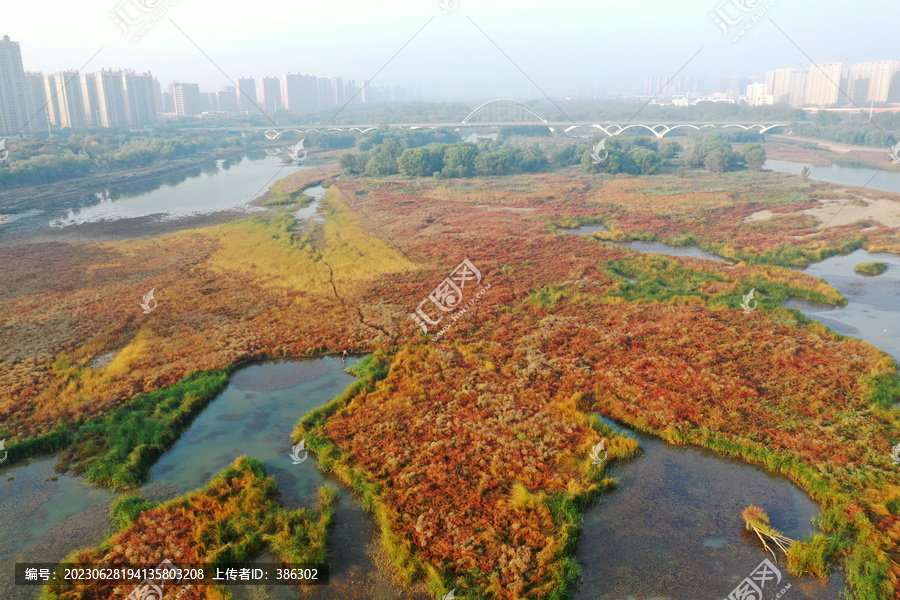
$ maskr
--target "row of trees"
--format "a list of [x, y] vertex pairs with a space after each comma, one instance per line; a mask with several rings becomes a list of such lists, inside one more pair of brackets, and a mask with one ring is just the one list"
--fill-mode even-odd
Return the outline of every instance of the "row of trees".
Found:
[[886, 147], [893, 146], [900, 138], [900, 114], [894, 113], [882, 113], [872, 116], [871, 120], [865, 115], [854, 115], [853, 119], [847, 120], [833, 113], [820, 112], [813, 122], [797, 122], [792, 124], [792, 130], [796, 135], [824, 139], [840, 143], [876, 147]]
[[8, 160], [0, 164], [0, 187], [6, 188], [45, 184], [99, 172], [129, 169], [151, 165], [157, 162], [176, 159], [214, 150], [249, 146], [253, 140], [235, 136], [217, 135], [211, 132], [194, 133], [174, 131], [134, 132], [105, 131], [86, 134], [74, 134], [42, 140], [28, 138], [17, 140], [7, 140], [6, 148], [10, 153]]
[[720, 138], [713, 136], [693, 139], [684, 150], [682, 158], [684, 166], [694, 168], [705, 168], [714, 172], [723, 172], [745, 167], [758, 172], [765, 164], [767, 157], [764, 149], [759, 143], [748, 143], [744, 145], [741, 153], [734, 152], [731, 144]]
[[[740, 168], [761, 169], [766, 160], [765, 151], [759, 143], [747, 142], [741, 152], [733, 152], [729, 137], [740, 138], [744, 132], [722, 135], [718, 133], [701, 135], [691, 138], [684, 150], [678, 142], [671, 140], [659, 142], [648, 137], [615, 136], [550, 146], [546, 151], [536, 144], [528, 146], [511, 144], [501, 135], [494, 141], [438, 143], [417, 147], [412, 145], [428, 138], [414, 139], [406, 131], [395, 137], [389, 129], [366, 133], [356, 144], [365, 151], [355, 154], [343, 154], [340, 159], [340, 165], [346, 174], [380, 177], [398, 174], [408, 177], [429, 177], [446, 178], [505, 175], [516, 172], [535, 172], [579, 165], [584, 173], [596, 173], [646, 175], [657, 173], [664, 163], [692, 168], [705, 168], [715, 172], [723, 172]], [[432, 134], [435, 140], [442, 134]]]
[[409, 177], [422, 177], [431, 176], [439, 178], [503, 175], [515, 172], [537, 172], [547, 167], [548, 161], [543, 151], [537, 146], [519, 146], [506, 143], [503, 139], [482, 141], [478, 144], [470, 142], [458, 142], [451, 144], [434, 144], [427, 148], [404, 148], [400, 140], [386, 136], [380, 144], [358, 155], [344, 154], [340, 160], [341, 169], [350, 174], [364, 174], [377, 177], [399, 174]]

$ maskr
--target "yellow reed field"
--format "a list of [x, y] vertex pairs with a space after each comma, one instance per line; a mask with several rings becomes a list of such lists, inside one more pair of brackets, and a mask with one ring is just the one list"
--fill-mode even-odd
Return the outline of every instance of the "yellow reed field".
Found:
[[317, 294], [332, 295], [331, 281], [335, 284], [339, 294], [343, 295], [341, 288], [370, 281], [381, 275], [412, 270], [417, 266], [404, 258], [386, 242], [369, 235], [340, 199], [339, 190], [332, 185], [323, 201], [329, 220], [321, 227], [321, 236], [316, 230], [300, 233], [293, 231], [294, 220], [285, 215], [267, 221], [259, 218], [243, 220], [205, 229], [204, 233], [215, 238], [219, 246], [209, 259], [209, 264], [218, 270], [244, 273], [263, 285], [292, 287], [297, 290]]

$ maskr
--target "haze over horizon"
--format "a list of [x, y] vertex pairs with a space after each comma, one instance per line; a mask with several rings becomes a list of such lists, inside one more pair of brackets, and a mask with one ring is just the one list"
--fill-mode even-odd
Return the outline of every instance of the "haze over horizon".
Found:
[[342, 77], [377, 86], [405, 85], [410, 93], [437, 100], [459, 100], [492, 97], [542, 98], [544, 93], [556, 97], [594, 88], [612, 94], [643, 92], [647, 77], [679, 75], [706, 79], [706, 89], [715, 89], [722, 77], [763, 75], [766, 70], [846, 59], [850, 63], [893, 59], [895, 24], [900, 22], [900, 5], [876, 0], [863, 12], [849, 2], [780, 0], [736, 43], [727, 38], [710, 17], [720, 0], [691, 0], [677, 6], [658, 0], [614, 0], [597, 5], [583, 0], [565, 0], [551, 5], [530, 0], [497, 0], [489, 4], [459, 0], [457, 8], [443, 15], [439, 0], [367, 2], [340, 0], [326, 4], [271, 0], [262, 11], [243, 3], [224, 4], [203, 0], [172, 0], [167, 14], [136, 42], [127, 38], [110, 16], [123, 0], [91, 0], [86, 3], [17, 3], [4, 7], [4, 34], [21, 44], [25, 70], [49, 73], [78, 67], [87, 73], [105, 68], [152, 71], [164, 85], [173, 80], [199, 83], [203, 91], [217, 91], [240, 76], [281, 76], [287, 71]]

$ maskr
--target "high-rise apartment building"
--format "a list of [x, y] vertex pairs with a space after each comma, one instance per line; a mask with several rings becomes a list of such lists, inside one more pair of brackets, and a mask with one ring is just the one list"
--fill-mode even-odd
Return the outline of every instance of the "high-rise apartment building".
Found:
[[315, 110], [318, 106], [318, 89], [317, 78], [312, 75], [292, 73], [288, 73], [283, 77], [282, 86], [282, 102], [285, 109], [297, 112]]
[[769, 105], [773, 104], [774, 98], [771, 94], [768, 94], [766, 83], [752, 83], [747, 86], [745, 96], [749, 104], [754, 106], [765, 105]]
[[216, 92], [217, 104], [217, 109], [220, 111], [233, 112], [238, 110], [238, 101], [236, 88], [233, 86], [225, 86], [222, 91]]
[[263, 77], [260, 83], [260, 107], [267, 113], [271, 115], [283, 108], [282, 99], [281, 82], [278, 78], [272, 77]]
[[201, 114], [199, 85], [194, 83], [189, 83], [173, 82], [170, 86], [170, 92], [172, 95], [175, 106], [175, 114], [179, 116], [196, 116]]
[[344, 86], [343, 77], [337, 77], [332, 79], [332, 90], [335, 107], [336, 106], [340, 107], [343, 106], [345, 102], [344, 91], [345, 91]]
[[[873, 62], [857, 63], [850, 66], [846, 72], [847, 86], [851, 99], [858, 105], [896, 101], [897, 92], [900, 92], [900, 62], [891, 60]], [[892, 95], [895, 99], [891, 100]]]
[[235, 83], [235, 87], [237, 92], [237, 110], [258, 110], [257, 105], [256, 83], [254, 78], [238, 78]]
[[217, 96], [215, 92], [202, 92], [199, 94], [200, 102], [200, 108], [201, 112], [206, 112], [218, 110]]
[[799, 69], [784, 68], [773, 71], [766, 71], [766, 84], [767, 94], [772, 94], [774, 104], [785, 103], [794, 106], [799, 106], [803, 103], [806, 85], [806, 71]]
[[333, 86], [331, 78], [325, 77], [316, 77], [317, 89], [317, 108], [327, 108], [335, 106]]
[[47, 75], [45, 79], [45, 93], [49, 101], [48, 106], [49, 117], [52, 124], [58, 127], [84, 127], [90, 125], [89, 114], [89, 105], [85, 100], [83, 93], [81, 77], [77, 70], [74, 69]]
[[101, 127], [123, 127], [129, 125], [129, 116], [127, 102], [121, 72], [109, 70], [102, 70], [101, 72], [92, 74], [97, 100], [97, 121]]
[[97, 87], [96, 74], [80, 74], [80, 82], [82, 90], [82, 95], [85, 105], [85, 121], [90, 126], [101, 126], [100, 117], [100, 108], [97, 93]]
[[358, 94], [359, 90], [356, 85], [354, 79], [348, 79], [345, 84], [344, 89], [344, 101], [352, 104], [356, 104], [361, 103], [361, 95]]
[[842, 79], [843, 67], [841, 62], [819, 64], [807, 70], [807, 74], [803, 105], [824, 107], [838, 104], [847, 101], [840, 92]]
[[25, 73], [19, 43], [11, 41], [8, 35], [0, 39], [0, 136], [9, 136], [32, 133], [31, 115], [28, 111], [28, 100], [26, 96]]
[[155, 79], [150, 72], [139, 73], [129, 70], [120, 73], [125, 102], [126, 114], [126, 120], [130, 126], [141, 127], [156, 124], [157, 118], [154, 83]]
[[32, 135], [41, 132], [46, 131], [48, 126], [47, 113], [47, 99], [44, 84], [44, 77], [42, 72], [25, 72], [24, 82], [25, 86], [26, 108], [26, 114], [30, 115], [30, 127]]

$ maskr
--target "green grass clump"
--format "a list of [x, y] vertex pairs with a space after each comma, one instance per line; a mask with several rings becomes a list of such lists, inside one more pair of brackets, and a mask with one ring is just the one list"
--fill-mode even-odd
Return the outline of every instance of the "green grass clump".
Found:
[[131, 526], [145, 510], [155, 507], [157, 503], [136, 495], [124, 495], [113, 502], [110, 507], [109, 512], [111, 521], [115, 530], [119, 531]]
[[888, 266], [886, 263], [880, 262], [869, 262], [865, 263], [860, 263], [854, 267], [854, 271], [858, 274], [866, 276], [875, 276], [883, 274], [887, 270]]
[[138, 396], [125, 405], [97, 420], [89, 422], [78, 429], [73, 443], [60, 457], [56, 470], [63, 471], [70, 467], [76, 475], [84, 474], [90, 482], [121, 490], [134, 488], [145, 480], [153, 463], [175, 442], [191, 421], [227, 384], [231, 372], [231, 368], [193, 374], [171, 387]]

